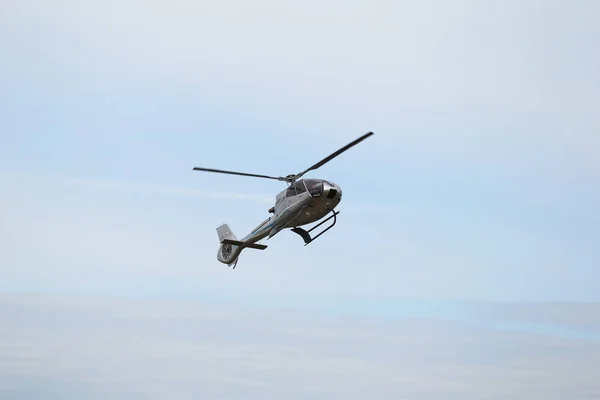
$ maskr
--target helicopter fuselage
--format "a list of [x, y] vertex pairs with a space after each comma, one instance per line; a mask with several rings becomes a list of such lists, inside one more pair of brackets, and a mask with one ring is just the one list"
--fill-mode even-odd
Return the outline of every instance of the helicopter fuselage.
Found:
[[239, 240], [243, 245], [232, 245], [222, 244], [219, 250], [218, 258], [222, 263], [229, 264], [234, 263], [244, 247], [251, 246], [263, 239], [272, 237], [282, 230], [288, 228], [295, 228], [318, 221], [334, 210], [341, 200], [342, 194], [341, 188], [335, 183], [321, 179], [303, 179], [291, 183], [289, 187], [276, 195], [275, 204], [269, 211], [274, 214], [265, 220], [243, 238]]

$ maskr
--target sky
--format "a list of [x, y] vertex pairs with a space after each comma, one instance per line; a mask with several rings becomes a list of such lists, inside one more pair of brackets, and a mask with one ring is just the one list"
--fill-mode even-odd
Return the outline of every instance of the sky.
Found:
[[[140, 1], [8, 1], [0, 5], [0, 287], [4, 312], [26, 303], [25, 316], [38, 311], [29, 299], [44, 296], [69, 304], [64, 310], [39, 306], [39, 313], [66, 313], [82, 299], [160, 302], [180, 301], [227, 313], [219, 307], [234, 307], [232, 318], [243, 317], [245, 307], [254, 307], [268, 320], [283, 323], [270, 312], [293, 312], [310, 327], [316, 315], [355, 318], [356, 329], [375, 330], [394, 346], [393, 330], [373, 326], [372, 318], [394, 325], [407, 318], [425, 318], [429, 323], [409, 331], [406, 346], [425, 332], [454, 350], [465, 347], [462, 333], [439, 337], [449, 318], [480, 340], [488, 337], [486, 352], [501, 353], [505, 342], [518, 347], [532, 338], [505, 336], [509, 326], [521, 335], [547, 335], [551, 346], [597, 351], [598, 322], [594, 310], [600, 300], [600, 184], [600, 114], [600, 57], [598, 53], [600, 6], [596, 1], [341, 1], [288, 3], [273, 1], [242, 2]], [[227, 222], [240, 238], [265, 219], [277, 193], [286, 187], [277, 181], [194, 172], [194, 165], [273, 175], [296, 174], [369, 130], [375, 135], [309, 175], [337, 182], [344, 194], [336, 227], [305, 248], [300, 236], [284, 231], [268, 241], [267, 251], [244, 250], [235, 271], [217, 262], [217, 226]], [[32, 334], [44, 323], [55, 340], [65, 340], [61, 326], [48, 318], [0, 322], [7, 339]], [[459, 398], [468, 398], [468, 376], [440, 370]], [[287, 377], [271, 374], [258, 395], [277, 398]], [[82, 346], [93, 346], [99, 338], [85, 338], [87, 316], [69, 315]], [[42, 376], [49, 385], [84, 359], [60, 359], [69, 365]], [[132, 326], [119, 341], [137, 333], [162, 335], [154, 324], [147, 333], [134, 312]], [[348, 331], [346, 357], [361, 360], [359, 339]], [[113, 321], [109, 309], [103, 328], [109, 334], [127, 320]], [[298, 346], [304, 350], [321, 346], [299, 332]], [[28, 345], [38, 352], [51, 350], [34, 335]], [[106, 356], [109, 367], [123, 342], [113, 342]], [[565, 376], [565, 387], [585, 387], [585, 381]], [[205, 335], [203, 344], [221, 348], [214, 335]], [[439, 398], [409, 389], [404, 397]], [[510, 363], [493, 380], [509, 379]], [[546, 355], [536, 355], [534, 366], [547, 364]], [[82, 377], [85, 390], [101, 390]], [[26, 352], [9, 360], [26, 364]], [[189, 320], [177, 321], [175, 329], [185, 330]], [[130, 361], [144, 363], [141, 349]], [[254, 325], [240, 331], [252, 336]], [[343, 385], [344, 375], [330, 385]], [[158, 399], [163, 388], [153, 388]]]

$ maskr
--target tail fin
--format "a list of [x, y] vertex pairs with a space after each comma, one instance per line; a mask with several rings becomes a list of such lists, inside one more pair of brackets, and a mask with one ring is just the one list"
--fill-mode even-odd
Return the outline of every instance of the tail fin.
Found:
[[217, 232], [219, 237], [219, 242], [223, 242], [224, 239], [228, 239], [237, 240], [236, 236], [228, 225], [229, 224], [223, 224], [217, 228]]
[[238, 240], [236, 236], [227, 224], [223, 224], [217, 228], [218, 237], [221, 244], [216, 258], [221, 262], [235, 268], [239, 255], [244, 248], [250, 248], [264, 250], [268, 246], [254, 243], [248, 243]]
[[240, 245], [230, 243], [229, 241], [238, 241], [236, 236], [231, 229], [227, 224], [223, 224], [217, 228], [217, 232], [219, 239], [220, 244], [219, 249], [217, 256], [217, 260], [234, 268], [237, 263], [238, 256], [241, 252], [242, 248]]

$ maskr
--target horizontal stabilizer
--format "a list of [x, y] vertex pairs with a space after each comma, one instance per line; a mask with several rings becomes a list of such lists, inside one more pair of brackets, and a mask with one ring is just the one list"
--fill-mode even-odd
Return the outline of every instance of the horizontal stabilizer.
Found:
[[220, 242], [223, 244], [228, 244], [237, 246], [241, 246], [247, 248], [251, 248], [256, 249], [263, 250], [267, 248], [267, 245], [259, 244], [256, 243], [252, 244], [246, 244], [242, 241], [230, 239], [224, 239]]

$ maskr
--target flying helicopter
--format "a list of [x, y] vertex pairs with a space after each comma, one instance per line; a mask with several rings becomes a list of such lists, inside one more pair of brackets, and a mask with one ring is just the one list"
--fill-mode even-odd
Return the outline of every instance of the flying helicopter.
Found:
[[[280, 177], [199, 167], [194, 167], [192, 170], [270, 179], [287, 182], [288, 187], [276, 195], [274, 205], [268, 211], [271, 215], [242, 239], [238, 239], [229, 226], [225, 223], [216, 228], [220, 244], [217, 255], [218, 261], [235, 269], [241, 252], [245, 248], [262, 250], [266, 249], [268, 245], [257, 243], [266, 237], [268, 240], [281, 231], [288, 228], [302, 238], [305, 246], [309, 244], [333, 227], [336, 223], [339, 212], [334, 209], [340, 202], [342, 198], [342, 191], [339, 185], [329, 180], [312, 178], [308, 179], [299, 179], [309, 172], [317, 169], [347, 150], [371, 136], [374, 132], [368, 132], [300, 173]], [[310, 236], [312, 231], [332, 219], [331, 224], [314, 236]], [[301, 227], [318, 221], [330, 214], [330, 216], [308, 230]]]

